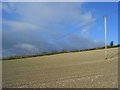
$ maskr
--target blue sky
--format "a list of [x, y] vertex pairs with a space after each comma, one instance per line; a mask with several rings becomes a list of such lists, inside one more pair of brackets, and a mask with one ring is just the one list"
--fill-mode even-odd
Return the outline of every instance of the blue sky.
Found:
[[[86, 8], [88, 9], [92, 9], [95, 8], [93, 11], [93, 15], [97, 18], [96, 21], [94, 28], [91, 28], [93, 29], [93, 33], [91, 29], [90, 32], [91, 31], [90, 33], [91, 37], [95, 38], [99, 40], [104, 40], [100, 37], [105, 37], [102, 35], [104, 35], [102, 30], [104, 30], [103, 25], [103, 16], [106, 15], [107, 17], [107, 38], [108, 44], [113, 40], [116, 45], [118, 42], [118, 3], [112, 3], [112, 2], [110, 3], [106, 2], [102, 3], [102, 2], [98, 4], [97, 3], [93, 3], [89, 4], [91, 3], [86, 4]], [[101, 31], [99, 31], [99, 34], [96, 29], [100, 30], [101, 28]], [[92, 35], [95, 33], [97, 35]]]
[[3, 23], [2, 21], [3, 31], [2, 29], [3, 33], [2, 32], [3, 38], [3, 48], [2, 50], [3, 56], [21, 55], [37, 53], [40, 53], [45, 51], [50, 52], [51, 50], [55, 50], [60, 51], [64, 49], [68, 50], [79, 49], [91, 48], [103, 46], [104, 44], [104, 29], [103, 16], [106, 15], [107, 17], [107, 41], [108, 45], [112, 40], [116, 44], [118, 44], [118, 7], [117, 3], [113, 2], [84, 2], [86, 3], [78, 2], [75, 3], [71, 2], [67, 3], [63, 2], [59, 3], [60, 2], [53, 3], [55, 2], [47, 3], [31, 3], [27, 2], [21, 3], [14, 3], [10, 2], [8, 3], [3, 3], [2, 8], [2, 15]]

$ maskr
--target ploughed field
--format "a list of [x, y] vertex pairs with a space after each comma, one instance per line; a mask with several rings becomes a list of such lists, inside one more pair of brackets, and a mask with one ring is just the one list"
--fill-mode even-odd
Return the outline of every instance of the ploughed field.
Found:
[[17, 59], [13, 60], [9, 60], [3, 61], [3, 70], [2, 77], [3, 88], [10, 87], [15, 88], [19, 87], [26, 88], [117, 88], [118, 86], [118, 48], [112, 48], [108, 50], [108, 60], [105, 60], [104, 51], [103, 49], [99, 50], [86, 51], [82, 52], [70, 53], [59, 54], [47, 56], [43, 56], [30, 58]]

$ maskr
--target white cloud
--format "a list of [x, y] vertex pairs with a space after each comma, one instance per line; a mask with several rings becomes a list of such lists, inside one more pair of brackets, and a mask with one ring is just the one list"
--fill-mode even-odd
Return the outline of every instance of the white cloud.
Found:
[[84, 25], [87, 24], [93, 23], [95, 20], [93, 17], [92, 13], [90, 12], [88, 12], [84, 14], [82, 20], [83, 18]]
[[[29, 23], [31, 23], [35, 25], [40, 27], [41, 29], [45, 31], [56, 32], [57, 28], [59, 30], [67, 30], [68, 25], [74, 25], [72, 26], [79, 28], [82, 32], [82, 28], [85, 27], [87, 27], [94, 22], [95, 18], [94, 20], [92, 13], [90, 12], [91, 11], [82, 13], [82, 3], [59, 3], [53, 2], [55, 3], [10, 3], [10, 4], [8, 3], [4, 5], [3, 10], [5, 7], [6, 12], [8, 12], [9, 13], [10, 11], [14, 13], [14, 15], [16, 15], [20, 16], [18, 21]], [[16, 24], [13, 26], [20, 28], [25, 28], [26, 30], [26, 26], [20, 27], [20, 25]], [[65, 27], [63, 28], [59, 27], [55, 28], [56, 27], [55, 24], [60, 24]]]
[[3, 10], [8, 13], [14, 13], [12, 12], [16, 9], [15, 5], [16, 7], [15, 3], [4, 3], [3, 1], [2, 6], [2, 10]]
[[86, 34], [88, 31], [89, 33], [89, 31], [92, 27], [94, 24], [93, 22], [92, 24], [88, 25], [85, 27], [83, 27], [82, 31], [81, 29], [81, 34]]
[[31, 44], [25, 43], [21, 43], [16, 45], [15, 46], [15, 47], [20, 49], [27, 50], [27, 51], [32, 53], [37, 52], [38, 52], [38, 48], [35, 46]]
[[[89, 47], [89, 46], [87, 46], [90, 42], [90, 48], [92, 45], [96, 44], [91, 40], [80, 35], [82, 34], [77, 32], [77, 31], [87, 33], [85, 32], [89, 32], [90, 29], [92, 24], [93, 24], [95, 19], [90, 11], [88, 13], [87, 11], [83, 13], [82, 3], [55, 3], [57, 2], [51, 3], [24, 3], [26, 2], [22, 3], [23, 2], [19, 3], [9, 3], [12, 5], [7, 5], [3, 7], [3, 10], [6, 12], [7, 16], [12, 16], [9, 19], [4, 17], [3, 20], [3, 29], [7, 29], [6, 25], [7, 26], [9, 26], [8, 30], [3, 30], [3, 49], [4, 47], [5, 51], [10, 50], [8, 51], [12, 53], [13, 52], [15, 52], [16, 55], [23, 54], [28, 53], [26, 52], [33, 53], [47, 51], [53, 50], [57, 50], [68, 49], [66, 50], [75, 49], [80, 49]], [[11, 50], [8, 49], [11, 48], [13, 49]], [[10, 4], [8, 3], [3, 3], [6, 4]]]
[[38, 29], [38, 26], [37, 26], [33, 24], [24, 22], [10, 21], [3, 21], [3, 24], [9, 26], [10, 28], [11, 26], [13, 30], [34, 30]]

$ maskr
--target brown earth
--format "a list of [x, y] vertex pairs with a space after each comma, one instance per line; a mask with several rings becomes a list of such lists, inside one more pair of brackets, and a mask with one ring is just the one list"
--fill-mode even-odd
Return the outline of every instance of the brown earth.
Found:
[[68, 53], [55, 55], [38, 57], [29, 58], [19, 59], [13, 60], [3, 61], [3, 71], [2, 75], [3, 83], [3, 88], [6, 87], [13, 87], [18, 88], [16, 87], [35, 88], [117, 88], [118, 86], [118, 48], [112, 48], [108, 50], [108, 60], [104, 59], [104, 51], [103, 49], [99, 50], [88, 51], [82, 52], [72, 53]]

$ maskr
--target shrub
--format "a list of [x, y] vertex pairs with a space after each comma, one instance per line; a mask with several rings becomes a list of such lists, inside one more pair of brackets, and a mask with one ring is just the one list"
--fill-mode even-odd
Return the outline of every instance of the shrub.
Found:
[[114, 44], [113, 41], [111, 41], [110, 46], [111, 47], [113, 47]]
[[51, 53], [52, 54], [56, 54], [59, 53], [55, 50], [52, 50]]
[[72, 50], [69, 52], [79, 52], [79, 50]]
[[68, 53], [68, 51], [64, 49], [59, 53]]

